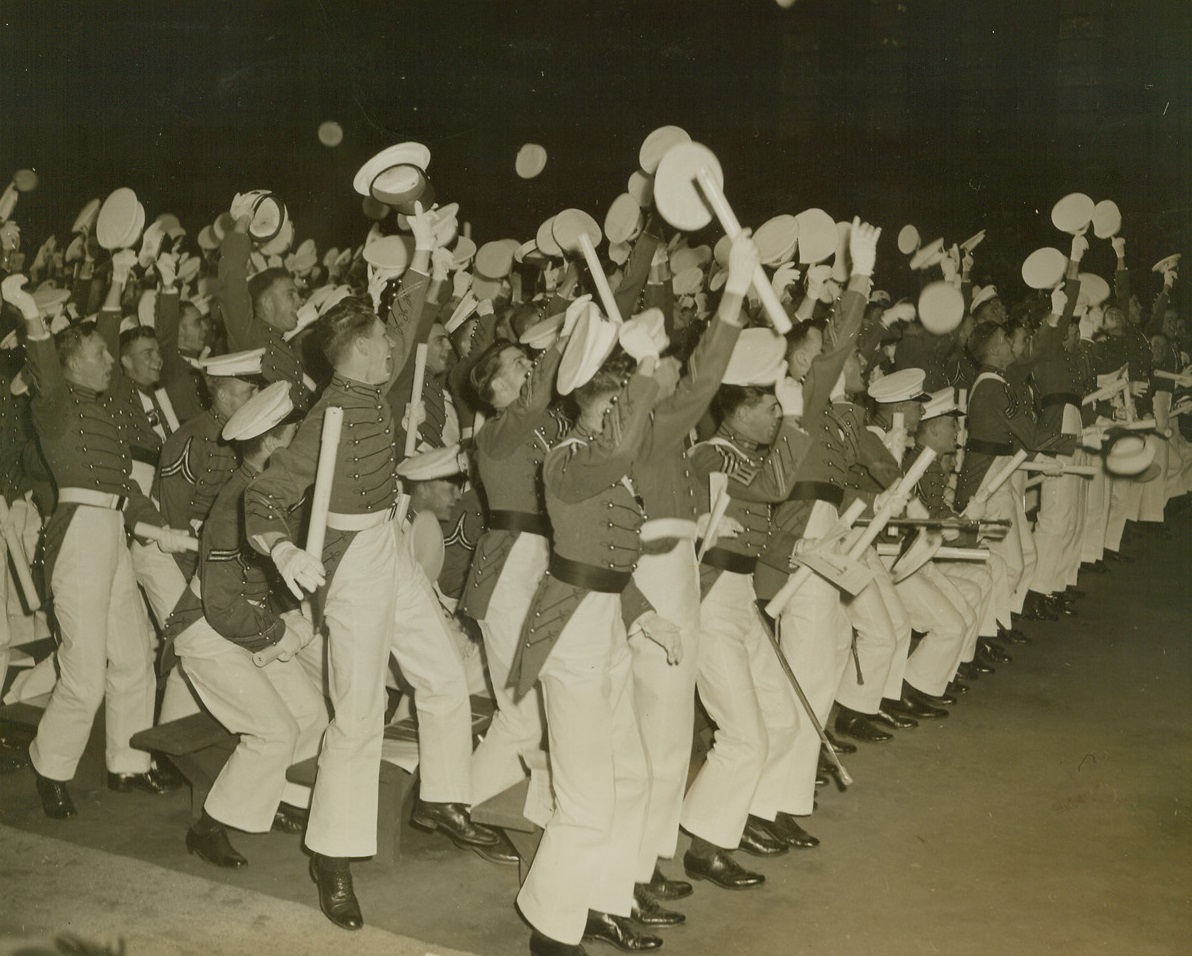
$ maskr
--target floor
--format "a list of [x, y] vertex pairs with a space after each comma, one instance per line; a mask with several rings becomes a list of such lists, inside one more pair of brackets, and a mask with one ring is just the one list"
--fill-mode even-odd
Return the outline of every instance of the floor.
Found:
[[[665, 932], [665, 951], [688, 954], [814, 953], [853, 956], [920, 954], [1175, 954], [1192, 952], [1192, 725], [1184, 708], [1192, 704], [1192, 518], [1171, 522], [1172, 538], [1135, 533], [1124, 549], [1138, 560], [1080, 582], [1089, 592], [1074, 619], [1029, 625], [1032, 645], [1012, 649], [1015, 661], [980, 679], [947, 719], [921, 725], [844, 760], [856, 783], [845, 793], [834, 786], [820, 790], [818, 811], [806, 824], [824, 845], [773, 860], [744, 859], [768, 877], [760, 890], [732, 894], [702, 884], [684, 905], [688, 924]], [[353, 868], [368, 928], [407, 937], [348, 936], [322, 920], [297, 837], [235, 835], [234, 843], [252, 862], [243, 871], [220, 872], [184, 852], [188, 797], [117, 794], [80, 784], [73, 790], [80, 816], [66, 823], [47, 820], [40, 811], [30, 774], [0, 776], [0, 937], [80, 929], [70, 914], [108, 912], [104, 933], [125, 926], [130, 956], [162, 952], [242, 953], [245, 927], [255, 952], [367, 952], [388, 937], [395, 953], [457, 950], [494, 956], [525, 954], [528, 931], [513, 910], [517, 871], [492, 865], [436, 836], [404, 829], [405, 858], [389, 868], [370, 862]]]

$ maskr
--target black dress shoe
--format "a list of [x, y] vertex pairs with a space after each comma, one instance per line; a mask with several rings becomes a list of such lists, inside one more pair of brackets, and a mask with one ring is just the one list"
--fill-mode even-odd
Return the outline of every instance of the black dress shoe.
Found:
[[846, 708], [841, 707], [835, 722], [835, 729], [838, 734], [842, 734], [864, 742], [884, 742], [892, 739], [893, 735], [876, 726], [867, 718], [871, 715], [864, 715]]
[[904, 714], [895, 712], [887, 709], [883, 700], [883, 706], [876, 714], [868, 715], [869, 719], [873, 724], [883, 726], [893, 730], [901, 730], [912, 729], [918, 727], [918, 721], [914, 718]]
[[505, 832], [499, 828], [490, 828], [498, 837], [498, 843], [492, 846], [472, 846], [471, 849], [478, 855], [489, 862], [501, 865], [519, 865], [521, 858], [517, 850]]
[[155, 795], [164, 795], [174, 792], [178, 789], [178, 785], [155, 768], [143, 773], [116, 773], [108, 772], [107, 777], [107, 785], [109, 789], [118, 792], [130, 792], [137, 790]]
[[363, 927], [362, 914], [354, 892], [352, 878], [347, 860], [342, 859], [333, 861], [318, 854], [313, 854], [310, 863], [310, 877], [318, 886], [320, 908], [330, 921], [344, 930], [357, 930]]
[[969, 692], [969, 686], [958, 679], [955, 679], [947, 685], [947, 693], [952, 696], [957, 697], [961, 696]]
[[607, 943], [625, 952], [643, 952], [662, 948], [663, 942], [661, 938], [636, 931], [628, 918], [590, 910], [584, 932], [584, 939]]
[[466, 806], [460, 803], [436, 803], [419, 800], [416, 804], [411, 819], [412, 825], [427, 832], [441, 830], [459, 846], [466, 848], [495, 846], [501, 841], [496, 832], [488, 828], [472, 822]]
[[1025, 645], [1031, 643], [1031, 638], [1018, 628], [1006, 628], [998, 626], [998, 639], [1010, 644], [1017, 645]]
[[960, 664], [957, 669], [957, 677], [966, 681], [974, 681], [978, 679], [982, 672], [976, 665], [975, 661], [968, 661]]
[[1046, 597], [1048, 607], [1059, 617], [1070, 617], [1077, 616], [1078, 612], [1075, 608], [1065, 597], [1060, 594], [1053, 594]]
[[814, 848], [820, 846], [820, 840], [807, 832], [801, 827], [793, 815], [783, 812], [778, 812], [774, 821], [768, 826], [772, 833], [792, 848]]
[[857, 752], [857, 747], [853, 744], [847, 741], [841, 740], [834, 735], [831, 731], [825, 729], [825, 734], [833, 750], [838, 754], [850, 755]]
[[586, 951], [582, 945], [566, 944], [553, 939], [533, 930], [531, 936], [529, 949], [532, 956], [587, 956]]
[[669, 879], [657, 865], [650, 880], [645, 886], [653, 897], [659, 900], [672, 901], [688, 897], [693, 893], [693, 886], [687, 881]]
[[734, 890], [745, 889], [762, 885], [765, 881], [764, 875], [749, 871], [740, 866], [727, 851], [721, 850], [710, 857], [698, 857], [689, 851], [684, 855], [683, 863], [686, 874], [694, 880], [706, 880], [721, 888]]
[[64, 819], [76, 816], [77, 812], [66, 786], [66, 782], [53, 780], [42, 776], [34, 770], [36, 786], [46, 816], [55, 819]]
[[1012, 663], [1013, 658], [1005, 652], [1003, 648], [996, 644], [982, 639], [978, 644], [976, 655], [976, 660], [983, 660], [990, 664], [1007, 664]]
[[282, 803], [277, 810], [271, 828], [272, 832], [279, 832], [289, 834], [300, 834], [304, 831], [307, 819], [307, 812], [297, 807]]
[[248, 860], [233, 848], [223, 827], [202, 828], [197, 823], [187, 831], [185, 843], [188, 851], [203, 860], [216, 866], [224, 868], [239, 868], [248, 865]]
[[5, 774], [15, 772], [31, 765], [28, 757], [18, 752], [10, 751], [0, 752], [0, 774]]
[[[923, 719], [936, 719], [947, 715], [948, 711], [941, 706], [930, 701], [924, 693], [908, 683], [904, 681], [902, 697], [898, 701], [888, 700], [883, 700], [883, 709], [889, 710], [902, 716]], [[955, 703], [954, 699], [950, 702]]]
[[1052, 609], [1040, 593], [1031, 591], [1025, 598], [1021, 617], [1026, 620], [1039, 621], [1055, 621], [1060, 618]]
[[738, 848], [752, 855], [760, 857], [769, 857], [781, 855], [788, 851], [788, 845], [769, 830], [765, 822], [754, 816], [750, 815], [747, 820]]
[[[994, 667], [988, 661], [985, 655], [978, 653], [970, 663], [966, 665], [972, 669], [973, 674], [992, 674], [996, 672]], [[967, 680], [974, 679], [966, 674], [965, 679]]]
[[631, 912], [631, 918], [637, 923], [648, 926], [659, 926], [676, 925], [684, 922], [686, 918], [683, 913], [667, 909], [661, 905], [657, 899], [648, 892], [647, 884], [638, 884], [634, 888], [634, 900]]
[[914, 696], [932, 707], [938, 708], [955, 705], [959, 700], [946, 690], [943, 694], [937, 695], [933, 695], [915, 688]]

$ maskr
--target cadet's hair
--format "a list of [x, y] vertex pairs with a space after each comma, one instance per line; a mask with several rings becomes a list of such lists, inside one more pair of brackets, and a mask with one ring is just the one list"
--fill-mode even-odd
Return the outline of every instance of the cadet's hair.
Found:
[[984, 301], [971, 311], [973, 316], [978, 322], [986, 321], [984, 318], [985, 314], [994, 308], [994, 303], [1002, 302], [999, 295], [995, 295]]
[[234, 442], [241, 455], [241, 459], [257, 455], [263, 450], [266, 439], [278, 436], [288, 425], [299, 422], [302, 418], [302, 414], [296, 409], [290, 412], [283, 420], [264, 432], [250, 438], [238, 440]]
[[992, 341], [997, 334], [1005, 331], [1000, 324], [990, 321], [978, 322], [968, 337], [967, 347], [971, 356], [978, 364], [984, 364]]
[[88, 322], [69, 326], [55, 336], [55, 344], [60, 364], [65, 367], [72, 358], [79, 354], [85, 342], [93, 335], [97, 334], [96, 323]]
[[607, 394], [620, 392], [633, 367], [633, 360], [627, 355], [622, 353], [611, 358], [597, 371], [589, 381], [575, 390], [574, 395], [577, 405], [582, 409], [594, 401]]
[[812, 319], [794, 324], [786, 336], [787, 343], [786, 350], [788, 355], [793, 351], [800, 349], [804, 346], [812, 329], [816, 329], [823, 333], [825, 323], [821, 320]]
[[313, 342], [333, 367], [355, 340], [368, 334], [377, 320], [377, 316], [368, 300], [358, 296], [348, 296], [331, 308], [313, 324]]
[[486, 404], [492, 406], [494, 396], [492, 386], [493, 379], [499, 374], [501, 367], [501, 358], [504, 352], [510, 348], [523, 352], [519, 345], [501, 340], [492, 343], [481, 353], [473, 364], [469, 373], [469, 381], [478, 398]]
[[771, 389], [748, 385], [744, 386], [740, 385], [725, 384], [720, 387], [716, 397], [716, 402], [723, 419], [727, 418], [739, 409], [746, 409], [759, 404], [766, 395], [773, 394]]
[[122, 358], [129, 348], [136, 342], [142, 339], [149, 339], [156, 341], [157, 339], [155, 331], [152, 327], [137, 325], [120, 333], [119, 338], [119, 350]]
[[259, 301], [279, 280], [291, 278], [289, 274], [283, 267], [270, 267], [252, 276], [248, 281], [248, 290], [253, 306], [254, 314], [258, 312]]

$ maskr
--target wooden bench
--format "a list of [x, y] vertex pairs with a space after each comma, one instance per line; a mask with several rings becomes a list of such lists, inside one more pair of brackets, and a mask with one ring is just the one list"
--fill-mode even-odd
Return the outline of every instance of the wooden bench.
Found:
[[131, 744], [135, 749], [166, 755], [191, 786], [191, 815], [193, 821], [199, 818], [211, 787], [238, 744], [239, 737], [227, 731], [216, 719], [203, 711], [138, 732], [131, 739]]
[[519, 881], [524, 882], [535, 855], [542, 836], [541, 828], [524, 817], [523, 811], [529, 786], [529, 777], [483, 802], [472, 807], [471, 818], [475, 823], [503, 828], [519, 855]]

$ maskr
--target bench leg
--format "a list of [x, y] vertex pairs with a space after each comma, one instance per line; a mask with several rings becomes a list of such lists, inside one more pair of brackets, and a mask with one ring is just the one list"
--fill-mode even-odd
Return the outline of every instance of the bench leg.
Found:
[[199, 819], [208, 794], [224, 765], [235, 750], [236, 742], [232, 741], [225, 744], [219, 744], [188, 754], [169, 757], [179, 771], [186, 779], [191, 786], [191, 814], [192, 822]]
[[373, 861], [387, 865], [401, 860], [401, 828], [405, 820], [405, 802], [413, 787], [414, 777], [394, 764], [382, 761], [378, 787], [377, 850]]

